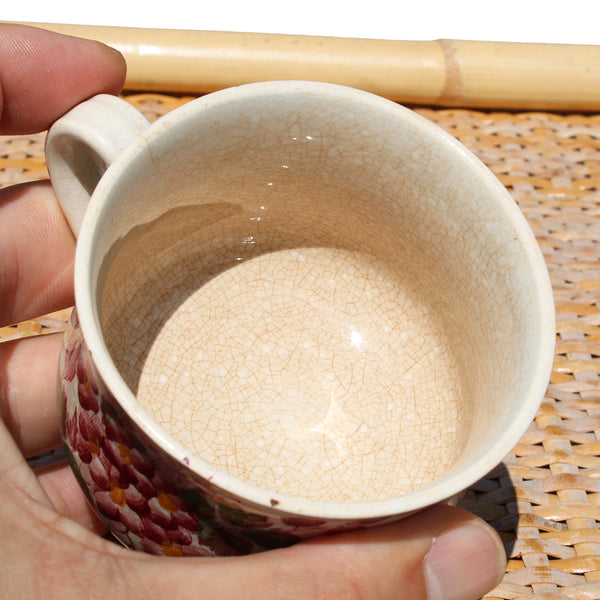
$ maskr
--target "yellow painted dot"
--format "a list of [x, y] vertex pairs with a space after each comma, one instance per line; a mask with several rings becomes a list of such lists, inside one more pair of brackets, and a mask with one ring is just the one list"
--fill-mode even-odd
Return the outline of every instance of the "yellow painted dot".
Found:
[[183, 556], [183, 550], [178, 546], [167, 542], [163, 542], [162, 547], [163, 551], [166, 556]]
[[178, 507], [174, 500], [167, 494], [161, 491], [157, 492], [157, 499], [161, 507], [165, 510], [171, 513], [178, 511]]
[[114, 484], [111, 484], [111, 488], [110, 495], [112, 500], [119, 506], [123, 507], [126, 503], [126, 497], [124, 489]]
[[90, 425], [87, 432], [88, 444], [91, 450], [94, 454], [98, 454], [100, 451], [100, 443], [97, 435], [93, 428]]
[[130, 455], [129, 450], [126, 446], [120, 443], [118, 444], [119, 452], [120, 456], [123, 462], [128, 465], [131, 465], [131, 459]]

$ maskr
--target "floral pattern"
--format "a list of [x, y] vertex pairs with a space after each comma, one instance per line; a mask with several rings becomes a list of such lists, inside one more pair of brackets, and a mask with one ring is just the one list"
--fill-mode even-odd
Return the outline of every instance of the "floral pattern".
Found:
[[75, 311], [65, 337], [62, 358], [62, 389], [61, 414], [62, 432], [74, 472], [89, 501], [117, 538], [126, 546], [154, 554], [177, 556], [225, 556], [245, 554], [290, 545], [304, 538], [333, 531], [358, 527], [362, 523], [309, 519], [283, 513], [275, 507], [263, 514], [245, 509], [243, 500], [226, 494], [189, 469], [185, 457], [180, 463], [165, 453], [123, 412], [98, 375], [85, 345]]

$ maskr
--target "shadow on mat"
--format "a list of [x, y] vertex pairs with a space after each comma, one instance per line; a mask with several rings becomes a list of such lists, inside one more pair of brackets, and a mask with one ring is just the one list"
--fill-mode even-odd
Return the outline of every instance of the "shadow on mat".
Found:
[[498, 466], [468, 489], [460, 503], [460, 507], [470, 511], [490, 524], [499, 534], [503, 541], [506, 553], [509, 558], [512, 556], [516, 540], [516, 533], [519, 521], [516, 499], [516, 491], [506, 464], [502, 462]]

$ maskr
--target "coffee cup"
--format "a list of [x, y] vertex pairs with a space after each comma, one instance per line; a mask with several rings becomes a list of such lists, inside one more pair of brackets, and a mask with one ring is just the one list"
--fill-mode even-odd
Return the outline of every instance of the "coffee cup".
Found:
[[391, 522], [436, 503], [451, 501], [503, 460], [530, 424], [543, 397], [551, 371], [554, 341], [554, 310], [548, 274], [536, 241], [516, 203], [485, 165], [447, 133], [409, 109], [366, 92], [326, 83], [284, 81], [248, 84], [199, 97], [151, 124], [124, 99], [101, 95], [88, 100], [57, 121], [47, 136], [46, 157], [53, 187], [76, 238], [75, 307], [61, 357], [60, 415], [62, 432], [74, 472], [94, 509], [120, 541], [131, 548], [167, 555], [235, 555], [284, 546], [315, 535]]

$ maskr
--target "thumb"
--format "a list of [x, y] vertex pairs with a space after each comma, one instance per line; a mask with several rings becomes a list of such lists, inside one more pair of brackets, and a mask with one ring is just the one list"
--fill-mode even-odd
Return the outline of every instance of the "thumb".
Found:
[[136, 577], [131, 579], [144, 587], [136, 591], [140, 597], [153, 598], [175, 597], [183, 599], [218, 598], [222, 600], [328, 599], [367, 600], [401, 599], [420, 600], [476, 600], [495, 587], [504, 575], [506, 559], [499, 537], [487, 524], [463, 510], [447, 506], [438, 506], [388, 526], [340, 534], [303, 542], [291, 547], [243, 557], [199, 559], [145, 557], [135, 561]]

